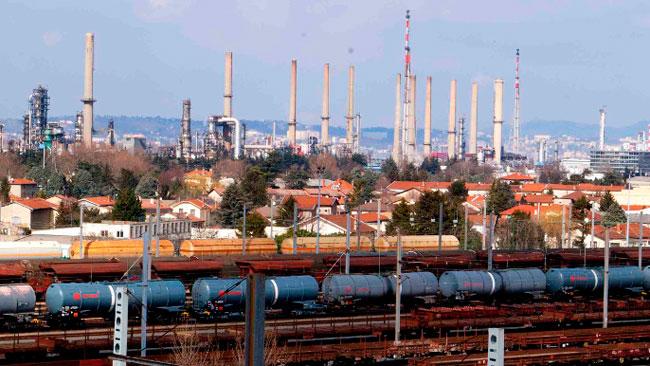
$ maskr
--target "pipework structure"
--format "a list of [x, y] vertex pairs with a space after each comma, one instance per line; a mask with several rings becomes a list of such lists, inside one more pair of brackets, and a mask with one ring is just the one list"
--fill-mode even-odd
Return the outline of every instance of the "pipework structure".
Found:
[[74, 130], [74, 140], [75, 144], [80, 144], [83, 140], [83, 114], [80, 110], [80, 112], [77, 112], [75, 121]]
[[431, 98], [431, 89], [432, 77], [428, 75], [426, 82], [426, 90], [425, 111], [424, 134], [423, 150], [423, 154], [426, 159], [431, 153]]
[[47, 127], [48, 119], [49, 101], [48, 90], [40, 85], [33, 90], [28, 99], [29, 106], [28, 119], [26, 120], [27, 126], [23, 126], [27, 128], [27, 140], [23, 142], [28, 146], [27, 150], [33, 150], [38, 149], [39, 144], [43, 142], [44, 134]]
[[106, 146], [114, 147], [116, 142], [115, 135], [114, 120], [110, 119], [108, 123], [107, 129], [107, 133], [105, 141]]
[[94, 113], [93, 109], [95, 100], [93, 95], [94, 51], [94, 33], [86, 33], [86, 41], [84, 75], [84, 86], [82, 102], [83, 104], [83, 138], [84, 146], [88, 148], [92, 147], [92, 139], [93, 129]]

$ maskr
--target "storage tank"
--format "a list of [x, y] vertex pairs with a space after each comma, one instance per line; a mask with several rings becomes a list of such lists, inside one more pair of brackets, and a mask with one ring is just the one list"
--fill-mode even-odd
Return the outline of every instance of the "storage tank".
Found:
[[[402, 278], [401, 297], [404, 298], [422, 296], [434, 296], [438, 290], [438, 280], [434, 274], [429, 272], [410, 272], [408, 273], [402, 273]], [[389, 293], [394, 296], [396, 292], [396, 275], [388, 276]]]
[[447, 271], [440, 276], [439, 285], [442, 295], [446, 297], [458, 296], [465, 293], [483, 296], [489, 296], [494, 294], [501, 290], [502, 286], [501, 275], [500, 277], [497, 272], [483, 271]]
[[546, 273], [546, 288], [548, 292], [555, 293], [572, 290], [593, 292], [602, 288], [602, 273], [600, 270], [589, 268], [551, 268]]
[[273, 306], [279, 304], [286, 304], [296, 302], [311, 301], [315, 301], [319, 292], [318, 282], [314, 277], [306, 275], [298, 276], [286, 276], [271, 278], [266, 280], [265, 284], [266, 302], [267, 306]]
[[193, 302], [192, 306], [195, 311], [201, 311], [210, 306], [213, 302], [217, 301], [228, 307], [245, 307], [246, 279], [221, 279], [214, 277], [212, 278], [202, 278], [195, 281], [192, 287], [191, 293]]
[[[182, 282], [178, 280], [155, 280], [148, 282], [147, 295], [147, 304], [150, 309], [165, 309], [172, 310], [184, 307], [186, 295], [185, 288]], [[126, 285], [130, 294], [129, 305], [135, 307], [141, 306], [142, 298], [142, 282], [132, 282], [123, 284], [115, 283], [110, 285], [114, 290], [121, 285]]]
[[344, 302], [347, 300], [367, 300], [378, 299], [384, 297], [388, 294], [388, 287], [387, 280], [383, 277], [376, 275], [342, 275], [333, 275], [325, 278], [322, 284], [322, 292], [327, 302]]
[[609, 289], [618, 289], [639, 288], [644, 286], [644, 272], [636, 266], [619, 266], [615, 267], [610, 267], [609, 272]]
[[107, 314], [113, 310], [114, 298], [115, 294], [112, 288], [106, 283], [57, 283], [49, 286], [46, 292], [46, 304], [48, 309], [48, 313], [55, 315], [72, 310], [76, 310], [81, 313], [88, 313], [96, 315], [103, 315]]
[[527, 269], [515, 269], [501, 270], [496, 272], [501, 276], [502, 284], [502, 291], [507, 294], [519, 294], [531, 292], [541, 292], [545, 291], [546, 285], [546, 278], [544, 272], [537, 268], [531, 268]]
[[646, 266], [643, 270], [644, 280], [644, 286], [643, 286], [646, 290], [650, 290], [650, 266]]
[[0, 314], [21, 313], [31, 313], [35, 311], [35, 305], [36, 297], [35, 292], [31, 286], [27, 284], [9, 284], [7, 285], [0, 285]]

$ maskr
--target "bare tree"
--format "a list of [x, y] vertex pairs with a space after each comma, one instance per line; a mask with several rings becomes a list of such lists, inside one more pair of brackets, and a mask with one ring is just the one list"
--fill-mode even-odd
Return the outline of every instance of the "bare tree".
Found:
[[180, 366], [194, 366], [201, 365], [214, 366], [221, 365], [223, 353], [215, 349], [210, 342], [202, 342], [196, 332], [196, 328], [194, 327], [188, 331], [176, 333], [174, 339], [173, 358], [173, 362]]

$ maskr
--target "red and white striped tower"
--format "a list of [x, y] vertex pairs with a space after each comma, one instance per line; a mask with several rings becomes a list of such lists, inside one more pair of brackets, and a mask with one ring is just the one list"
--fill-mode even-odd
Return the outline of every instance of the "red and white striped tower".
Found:
[[516, 67], [516, 71], [514, 87], [515, 87], [515, 101], [513, 123], [513, 135], [512, 148], [514, 153], [520, 153], [520, 83], [519, 70], [520, 58], [519, 49], [516, 49], [516, 57], [515, 61]]
[[404, 50], [405, 50], [404, 89], [402, 128], [402, 160], [405, 154], [408, 158], [411, 152], [408, 149], [409, 144], [413, 142], [408, 141], [409, 131], [408, 132], [410, 117], [412, 119], [410, 105], [412, 104], [410, 91], [411, 87], [411, 66], [410, 43], [410, 11], [407, 9], [405, 20], [405, 45]]

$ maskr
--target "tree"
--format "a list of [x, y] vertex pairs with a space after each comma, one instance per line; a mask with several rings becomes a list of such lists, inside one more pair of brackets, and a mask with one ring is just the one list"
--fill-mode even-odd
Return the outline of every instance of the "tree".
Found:
[[624, 185], [625, 183], [625, 177], [622, 175], [618, 173], [613, 171], [609, 171], [604, 174], [603, 178], [595, 181], [596, 184], [603, 185]]
[[134, 188], [124, 188], [119, 192], [112, 211], [112, 219], [118, 221], [144, 221], [146, 212], [141, 206], [141, 202], [135, 194]]
[[292, 166], [287, 172], [284, 177], [285, 182], [287, 186], [287, 188], [292, 189], [303, 189], [307, 185], [307, 181], [309, 177], [308, 173], [304, 170], [296, 166]]
[[[420, 197], [413, 210], [414, 220], [414, 229], [418, 235], [430, 235], [438, 233], [439, 223], [437, 222], [431, 222], [439, 219], [439, 207], [442, 202], [443, 206], [443, 215], [448, 218], [445, 211], [446, 207], [445, 197], [438, 191], [425, 191]], [[445, 224], [445, 220], [443, 218], [443, 224]]]
[[9, 198], [10, 186], [7, 176], [4, 176], [0, 181], [0, 205], [5, 204], [9, 202]]
[[488, 212], [494, 212], [497, 216], [497, 222], [500, 213], [516, 205], [516, 202], [514, 198], [514, 194], [508, 184], [497, 179], [492, 185], [488, 194], [487, 201], [487, 208]]
[[75, 226], [79, 226], [79, 206], [77, 201], [70, 202], [62, 201], [59, 206], [57, 210], [57, 216], [55, 222], [55, 226], [60, 227]]
[[540, 249], [544, 247], [544, 241], [545, 235], [544, 231], [540, 225], [532, 221], [529, 215], [525, 213], [517, 211], [506, 220], [500, 223], [495, 230], [495, 235], [500, 249]]
[[358, 153], [353, 153], [351, 157], [351, 161], [356, 163], [364, 167], [368, 165], [368, 162], [366, 156], [362, 154]]
[[293, 196], [289, 196], [279, 207], [279, 213], [278, 224], [282, 226], [291, 226], [293, 223], [294, 210], [295, 200]]
[[540, 183], [559, 183], [566, 178], [566, 173], [561, 167], [558, 163], [554, 163], [550, 164], [545, 164], [540, 170], [539, 175], [539, 179]]
[[121, 167], [119, 178], [117, 182], [117, 187], [119, 191], [126, 189], [134, 189], [139, 183], [138, 179], [131, 170], [126, 169]]
[[398, 228], [400, 231], [401, 235], [409, 235], [415, 233], [415, 229], [411, 224], [410, 219], [412, 214], [412, 210], [410, 206], [403, 200], [402, 200], [393, 208], [391, 221], [388, 224], [386, 230], [387, 235], [396, 235]]
[[468, 195], [468, 191], [465, 185], [465, 182], [461, 180], [457, 180], [452, 182], [450, 186], [448, 191], [450, 199], [456, 204], [460, 204], [465, 201]]
[[51, 172], [47, 181], [45, 185], [44, 191], [47, 196], [51, 196], [59, 194], [65, 194], [67, 191], [67, 182], [65, 178], [62, 174], [53, 171]]
[[80, 161], [74, 172], [71, 184], [71, 194], [75, 197], [113, 195], [115, 192], [115, 188], [112, 183], [112, 178], [108, 164], [103, 166]]
[[603, 226], [610, 228], [619, 224], [627, 222], [627, 218], [625, 212], [618, 203], [614, 201], [614, 203], [612, 204], [603, 212], [601, 221]]
[[[267, 223], [266, 219], [262, 215], [254, 211], [246, 214], [246, 234], [247, 238], [261, 238], [266, 237], [265, 230]], [[244, 232], [243, 231], [243, 218], [239, 220], [237, 228], [240, 233]]]
[[569, 243], [584, 249], [584, 242], [587, 234], [591, 228], [591, 223], [588, 217], [592, 206], [588, 199], [584, 195], [573, 203], [572, 216], [572, 220], [573, 226], [577, 226], [579, 228], [580, 234], [579, 236], [575, 237], [573, 243]]
[[353, 186], [353, 190], [349, 196], [348, 205], [352, 208], [354, 208], [365, 203], [373, 198], [373, 192], [378, 175], [367, 169], [355, 169], [352, 173], [350, 178], [351, 178]]
[[135, 189], [135, 193], [140, 197], [145, 198], [155, 198], [159, 185], [159, 181], [155, 176], [148, 174], [141, 178], [137, 185]]
[[389, 159], [384, 160], [381, 167], [381, 171], [383, 175], [387, 177], [390, 182], [396, 181], [400, 180], [400, 176], [399, 169], [396, 163], [392, 158], [392, 157], [387, 158]]
[[425, 171], [432, 175], [436, 174], [440, 169], [440, 165], [438, 159], [431, 157], [426, 157], [422, 162], [420, 166], [420, 170]]
[[241, 189], [245, 199], [242, 203], [247, 201], [251, 203], [250, 208], [265, 206], [268, 202], [267, 189], [266, 191], [267, 183], [267, 179], [265, 174], [261, 171], [259, 167], [253, 166], [248, 168], [241, 182]]
[[601, 199], [599, 203], [599, 210], [603, 212], [608, 210], [612, 205], [618, 205], [618, 204], [610, 191], [607, 191], [603, 197]]
[[243, 205], [245, 201], [243, 190], [239, 183], [233, 183], [225, 189], [217, 219], [218, 222], [225, 227], [234, 227], [238, 221], [243, 217]]

